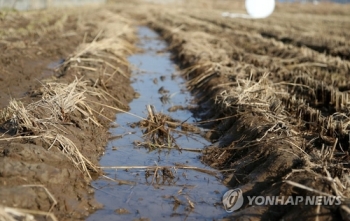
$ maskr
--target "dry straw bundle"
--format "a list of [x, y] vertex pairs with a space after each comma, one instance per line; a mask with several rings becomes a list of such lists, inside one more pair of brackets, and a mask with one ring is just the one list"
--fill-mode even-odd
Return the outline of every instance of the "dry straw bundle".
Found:
[[[97, 167], [81, 154], [79, 150], [71, 140], [64, 135], [67, 133], [63, 125], [67, 122], [70, 116], [75, 114], [77, 110], [87, 120], [99, 125], [92, 112], [92, 108], [87, 104], [85, 100], [89, 93], [85, 82], [80, 79], [76, 79], [70, 84], [48, 83], [42, 87], [42, 96], [39, 101], [32, 103], [25, 107], [22, 103], [12, 99], [6, 110], [9, 119], [1, 119], [4, 121], [3, 128], [7, 128], [6, 132], [17, 136], [10, 138], [3, 138], [0, 140], [8, 140], [24, 138], [39, 138], [43, 140], [49, 145], [49, 149], [56, 145], [74, 164], [78, 168], [84, 172], [90, 178], [89, 170], [97, 171]], [[91, 94], [95, 95], [95, 91]]]
[[[100, 71], [99, 75], [104, 74], [109, 76], [108, 80], [116, 74], [129, 78], [124, 74], [125, 70], [121, 69], [129, 66], [126, 58], [127, 55], [131, 55], [135, 50], [135, 46], [133, 46], [131, 42], [135, 39], [134, 35], [134, 31], [131, 27], [129, 21], [122, 17], [107, 10], [103, 10], [98, 14], [96, 19], [100, 18], [104, 21], [100, 25], [101, 28], [92, 42], [88, 43], [84, 41], [66, 61], [60, 69], [65, 70], [68, 68], [76, 68], [91, 71], [95, 73]], [[111, 70], [113, 73], [106, 73], [106, 70]], [[100, 70], [101, 66], [103, 66], [104, 70]], [[100, 79], [100, 83], [103, 84], [103, 83]]]

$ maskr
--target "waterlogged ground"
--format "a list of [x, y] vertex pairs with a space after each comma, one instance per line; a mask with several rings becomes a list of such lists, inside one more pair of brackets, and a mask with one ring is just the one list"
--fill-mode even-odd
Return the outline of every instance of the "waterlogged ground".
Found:
[[[4, 206], [26, 209], [26, 213], [51, 212], [60, 220], [81, 220], [91, 215], [87, 220], [211, 220], [225, 218], [235, 220], [348, 220], [350, 208], [349, 174], [350, 92], [349, 80], [350, 58], [349, 6], [329, 3], [311, 4], [277, 4], [275, 12], [269, 18], [256, 20], [225, 18], [221, 16], [223, 11], [244, 12], [244, 1], [179, 1], [174, 5], [115, 0], [118, 4], [110, 4], [106, 7], [84, 9], [20, 12], [0, 12], [0, 107], [6, 107], [12, 98], [17, 99], [16, 105], [0, 111], [0, 129], [3, 133], [0, 139], [0, 221]], [[149, 150], [142, 143], [147, 141], [137, 123], [148, 115], [146, 105], [154, 105], [156, 113], [163, 113], [180, 122], [191, 123], [202, 120], [209, 131], [201, 129], [198, 134], [177, 128], [181, 132], [173, 134], [177, 144], [182, 150], [173, 149]], [[250, 205], [248, 199], [255, 196], [299, 196], [315, 198], [320, 196], [340, 197], [342, 205], [318, 206], [307, 206], [305, 202], [297, 205], [261, 205], [260, 201]], [[223, 171], [225, 185], [232, 189], [240, 188], [246, 200], [240, 210], [227, 214], [223, 208], [221, 199], [227, 188], [220, 184], [223, 177], [215, 169]], [[51, 102], [59, 107], [42, 110], [47, 103], [27, 110], [28, 104], [52, 97], [58, 91], [57, 83], [70, 84], [76, 82], [76, 77], [82, 81], [79, 87], [67, 87], [68, 94], [58, 97], [61, 102]], [[92, 161], [87, 170], [96, 179], [101, 172], [95, 168], [107, 142], [109, 143], [100, 162], [109, 179], [102, 177], [93, 183], [81, 170], [86, 161], [75, 162], [73, 157], [82, 156]], [[158, 32], [172, 47], [168, 47], [155, 33], [144, 27], [139, 28], [139, 47], [144, 50], [126, 60], [135, 50], [134, 24], [146, 24]], [[187, 88], [195, 95], [202, 119], [195, 119], [186, 107], [195, 106], [178, 73], [185, 75]], [[118, 119], [109, 131], [113, 139], [108, 140], [107, 128], [115, 115]], [[127, 110], [131, 98], [130, 114], [115, 114], [117, 108]], [[74, 92], [81, 100], [73, 108], [64, 106], [72, 104]], [[168, 50], [182, 69], [178, 72], [171, 61]], [[131, 87], [128, 61], [134, 66]], [[95, 198], [105, 206], [93, 214], [102, 204], [96, 203]], [[45, 213], [39, 220], [50, 220]], [[204, 149], [202, 153], [188, 151]], [[215, 143], [211, 145], [202, 135]], [[180, 169], [185, 165], [193, 169]], [[82, 101], [89, 105], [82, 108]], [[205, 168], [201, 172], [193, 168]]]
[[[227, 188], [220, 183], [220, 177], [192, 170], [171, 169], [174, 178], [166, 177], [160, 177], [158, 181], [151, 175], [146, 179], [146, 169], [132, 169], [133, 166], [172, 166], [180, 164], [212, 170], [201, 163], [199, 159], [200, 153], [188, 151], [181, 151], [174, 149], [149, 150], [135, 145], [135, 141], [143, 141], [143, 135], [140, 128], [129, 126], [140, 119], [128, 114], [118, 114], [116, 122], [118, 127], [110, 129], [112, 136], [121, 136], [116, 139], [110, 141], [100, 163], [102, 167], [115, 166], [129, 166], [129, 169], [105, 169], [106, 174], [111, 178], [128, 181], [130, 184], [120, 185], [115, 182], [101, 179], [91, 183], [97, 190], [95, 194], [98, 201], [104, 204], [104, 208], [92, 215], [86, 220], [131, 220], [137, 218], [147, 218], [151, 220], [212, 220], [228, 215], [222, 207], [221, 198]], [[129, 57], [129, 62], [135, 66], [132, 78], [134, 79], [133, 88], [141, 96], [130, 103], [130, 113], [146, 118], [147, 116], [146, 105], [154, 105], [157, 111], [161, 112], [181, 121], [194, 122], [191, 111], [185, 110], [179, 110], [175, 112], [168, 112], [169, 108], [179, 105], [186, 107], [190, 104], [192, 99], [189, 93], [185, 91], [183, 79], [178, 76], [176, 68], [170, 58], [170, 53], [166, 52], [167, 46], [165, 42], [159, 39], [158, 35], [147, 27], [139, 27], [138, 32], [140, 40], [139, 47], [143, 49], [143, 53], [137, 54]], [[178, 146], [182, 148], [201, 149], [210, 144], [199, 135], [192, 134], [186, 135], [175, 135]]]

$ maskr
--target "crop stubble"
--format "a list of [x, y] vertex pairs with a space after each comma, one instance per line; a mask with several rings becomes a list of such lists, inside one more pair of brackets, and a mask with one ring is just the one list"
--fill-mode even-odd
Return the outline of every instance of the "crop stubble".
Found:
[[[160, 10], [153, 6], [147, 9], [151, 15], [145, 16], [149, 25], [159, 32], [169, 43], [169, 47], [174, 54], [174, 60], [178, 62], [184, 70], [183, 75], [188, 81], [188, 88], [197, 96], [199, 104], [198, 115], [208, 122], [204, 126], [215, 130], [206, 135], [216, 143], [207, 149], [201, 159], [212, 167], [223, 170], [228, 169], [235, 171], [226, 174], [226, 183], [232, 187], [240, 187], [245, 195], [312, 195], [317, 193], [308, 191], [306, 187], [319, 191], [326, 195], [340, 196], [343, 202], [341, 206], [270, 206], [246, 207], [233, 215], [237, 218], [266, 219], [328, 219], [347, 218], [348, 203], [349, 169], [348, 165], [350, 141], [349, 94], [349, 36], [350, 18], [347, 12], [348, 6], [321, 5], [318, 9], [314, 6], [278, 5], [276, 13], [268, 19], [260, 20], [230, 19], [221, 17], [219, 9], [198, 6], [176, 9]], [[330, 6], [330, 13], [326, 16], [317, 12]]]
[[[350, 20], [348, 6], [322, 5], [316, 10], [314, 6], [278, 5], [275, 15], [263, 20], [226, 19], [220, 16], [221, 10], [231, 8], [221, 2], [198, 1], [186, 3], [176, 9], [167, 6], [143, 5], [136, 11], [132, 2], [112, 11], [123, 15], [128, 13], [143, 24], [147, 24], [156, 30], [168, 41], [175, 59], [184, 70], [183, 75], [188, 81], [188, 87], [196, 96], [201, 107], [196, 112], [207, 123], [203, 126], [213, 129], [205, 135], [215, 143], [205, 150], [201, 160], [217, 169], [235, 171], [226, 174], [226, 183], [233, 187], [240, 187], [246, 195], [314, 195], [303, 186], [334, 196], [341, 196], [343, 203], [342, 207], [264, 206], [258, 207], [245, 207], [233, 215], [240, 218], [263, 219], [311, 219], [346, 218], [349, 209], [346, 201], [349, 197], [348, 186], [349, 132], [350, 128], [349, 109], [349, 32]], [[68, 130], [74, 135], [66, 137], [74, 143], [82, 143], [85, 148], [79, 150], [85, 156], [98, 155], [104, 149], [98, 145], [107, 141], [104, 136], [95, 144], [83, 138], [102, 132], [98, 124], [113, 116], [103, 111], [111, 103], [94, 106], [107, 97], [115, 102], [113, 106], [124, 108], [132, 93], [110, 95], [112, 87], [125, 87], [125, 91], [132, 91], [124, 82], [129, 82], [125, 56], [133, 51], [128, 46], [132, 36], [127, 28], [128, 19], [101, 11], [97, 20], [85, 22], [85, 17], [76, 20], [76, 24], [85, 24], [85, 31], [91, 29], [96, 31], [84, 38], [89, 44], [83, 44], [70, 56], [64, 55], [66, 61], [56, 75], [67, 86], [82, 83], [82, 89], [75, 94], [79, 101], [91, 101], [88, 107], [74, 105], [73, 112], [61, 110], [54, 122], [73, 123], [75, 126], [63, 125], [62, 130]], [[13, 197], [14, 202], [7, 202], [10, 206], [21, 200], [23, 208], [49, 210], [53, 201], [45, 194], [35, 192], [32, 188], [24, 190], [20, 185], [29, 183], [28, 177], [41, 183], [41, 179], [55, 181], [46, 183], [48, 190], [58, 197], [58, 204], [53, 211], [58, 217], [65, 219], [79, 218], [88, 215], [84, 209], [93, 207], [92, 201], [87, 201], [87, 189], [76, 186], [87, 186], [86, 176], [72, 169], [71, 160], [63, 163], [65, 144], [55, 142], [62, 137], [51, 135], [46, 143], [42, 132], [46, 126], [44, 120], [33, 126], [35, 130], [29, 130], [21, 124], [14, 126], [14, 118], [2, 111], [5, 126], [13, 132], [28, 136], [41, 136], [39, 140], [24, 139], [20, 142], [7, 141], [2, 147], [3, 176], [2, 185], [17, 183], [18, 187], [6, 188], [5, 196], [16, 196], [20, 193], [30, 199], [38, 197], [36, 208], [29, 208], [32, 202]], [[0, 43], [0, 47], [18, 50], [32, 48], [25, 42], [16, 40], [16, 36], [29, 36], [31, 27], [27, 26], [13, 36], [4, 37]], [[123, 25], [117, 27], [119, 43], [103, 38], [96, 30], [100, 26], [93, 21], [110, 20], [107, 30], [116, 30], [113, 22], [118, 21]], [[43, 163], [49, 159], [67, 167], [58, 172], [55, 166], [38, 163], [32, 152], [40, 155]], [[45, 92], [45, 88], [32, 91], [33, 101], [40, 102], [43, 94], [54, 96], [56, 91]], [[67, 194], [62, 195], [59, 176], [71, 179], [66, 188]], [[40, 114], [40, 108], [31, 113], [36, 122]], [[58, 148], [42, 153], [43, 147], [49, 148], [56, 143]], [[69, 202], [64, 198], [71, 193], [77, 198]], [[88, 131], [89, 135], [79, 136], [77, 130]], [[10, 62], [14, 59], [4, 57], [2, 63]], [[48, 174], [56, 174], [55, 179], [47, 178]], [[90, 157], [91, 163], [96, 163], [97, 157]], [[32, 174], [21, 180], [21, 174]], [[6, 158], [12, 159], [6, 168]], [[75, 166], [81, 169], [82, 160]], [[53, 30], [62, 30], [59, 24]], [[75, 79], [74, 74], [84, 78]], [[4, 72], [10, 73], [10, 69], [3, 69]], [[108, 50], [112, 44], [115, 50]], [[102, 40], [104, 44], [94, 44]], [[19, 103], [16, 110], [22, 109]], [[91, 122], [82, 121], [81, 117]]]
[[[101, 206], [94, 200], [93, 189], [89, 184], [93, 178], [101, 174], [98, 164], [98, 159], [104, 151], [109, 136], [106, 130], [115, 117], [116, 110], [125, 111], [128, 107], [127, 103], [132, 99], [133, 93], [129, 79], [129, 65], [125, 58], [133, 52], [134, 30], [131, 26], [131, 21], [120, 15], [113, 13], [114, 7], [88, 8], [26, 12], [22, 13], [12, 12], [2, 15], [0, 26], [5, 28], [9, 26], [10, 31], [1, 33], [1, 46], [3, 50], [1, 57], [3, 75], [6, 79], [1, 83], [3, 87], [2, 96], [7, 89], [12, 98], [7, 105], [9, 95], [2, 97], [2, 105], [6, 106], [0, 111], [0, 123], [2, 135], [0, 139], [0, 193], [1, 199], [0, 220], [12, 220], [15, 214], [28, 218], [32, 215], [39, 220], [53, 220], [56, 216], [58, 220], [73, 220], [82, 219]], [[58, 58], [64, 59], [62, 64], [44, 76], [47, 64]]]

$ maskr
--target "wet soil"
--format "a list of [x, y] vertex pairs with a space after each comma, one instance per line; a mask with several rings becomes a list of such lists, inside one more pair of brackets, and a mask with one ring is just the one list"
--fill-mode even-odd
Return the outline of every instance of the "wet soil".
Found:
[[[0, 166], [0, 197], [2, 206], [12, 207], [34, 211], [51, 212], [60, 220], [82, 220], [93, 211], [102, 206], [94, 198], [94, 190], [89, 184], [92, 179], [79, 169], [80, 165], [75, 166], [66, 149], [70, 146], [59, 145], [55, 139], [48, 143], [45, 139], [46, 134], [52, 132], [57, 136], [61, 134], [74, 143], [80, 153], [94, 164], [98, 165], [98, 158], [102, 155], [109, 136], [107, 129], [111, 123], [109, 119], [114, 119], [116, 110], [107, 107], [116, 107], [127, 111], [128, 103], [133, 97], [134, 93], [129, 80], [129, 68], [127, 64], [107, 51], [95, 51], [107, 57], [82, 53], [82, 59], [87, 58], [92, 59], [87, 64], [80, 60], [79, 65], [89, 67], [81, 69], [77, 68], [78, 64], [71, 59], [79, 57], [75, 54], [89, 42], [103, 40], [106, 35], [105, 25], [112, 21], [115, 26], [120, 25], [126, 27], [127, 23], [120, 17], [116, 18], [112, 16], [108, 10], [101, 8], [80, 8], [78, 11], [74, 9], [17, 13], [13, 12], [2, 16], [0, 23], [1, 28], [10, 30], [0, 34], [2, 52], [0, 56], [1, 78], [1, 107], [7, 106], [11, 98], [18, 100], [26, 106], [43, 98], [45, 89], [58, 84], [69, 84], [78, 78], [80, 82], [85, 81], [85, 90], [106, 94], [97, 96], [92, 93], [87, 93], [81, 99], [89, 102], [90, 110], [96, 111], [90, 115], [98, 124], [92, 123], [83, 112], [76, 110], [69, 113], [61, 109], [62, 118], [57, 121], [51, 115], [40, 120], [52, 119], [45, 131], [32, 131], [27, 128], [8, 130], [8, 124], [17, 124], [9, 119], [16, 119], [16, 115], [8, 116], [5, 108], [1, 113]], [[132, 37], [128, 32], [118, 39], [132, 42]], [[89, 168], [89, 172], [92, 177], [100, 175], [100, 171]], [[100, 31], [104, 31], [100, 38], [96, 40], [96, 36]], [[128, 56], [123, 45], [120, 50], [125, 50], [120, 54]], [[93, 62], [95, 59], [104, 60], [104, 63]], [[40, 215], [37, 219], [46, 220], [44, 216]], [[93, 19], [89, 16], [93, 11], [94, 15]], [[94, 70], [104, 70], [101, 74]], [[50, 111], [43, 109], [43, 114]], [[110, 90], [118, 87], [121, 90]], [[30, 139], [34, 136], [39, 138]]]
[[[278, 5], [276, 12], [271, 17], [262, 20], [230, 19], [221, 17], [221, 9], [189, 4], [174, 10], [152, 6], [144, 10], [151, 12], [144, 17], [150, 26], [167, 40], [174, 55], [174, 60], [179, 63], [188, 82], [188, 89], [196, 95], [200, 106], [197, 110], [198, 116], [206, 122], [205, 126], [212, 130], [205, 135], [215, 143], [207, 149], [201, 160], [217, 169], [235, 171], [226, 173], [226, 184], [233, 189], [240, 188], [245, 196], [290, 196], [329, 195], [342, 197], [342, 205], [322, 206], [248, 205], [248, 199], [240, 210], [226, 217], [233, 220], [272, 220], [317, 219], [328, 220], [347, 219], [344, 211], [349, 205], [348, 178], [349, 171], [347, 164], [349, 145], [348, 141], [349, 127], [349, 69], [348, 32], [341, 28], [349, 25], [348, 6], [335, 8], [343, 12], [321, 16], [318, 10], [325, 10], [329, 5], [322, 5], [318, 8], [312, 5], [296, 6]], [[339, 181], [336, 187], [329, 183], [326, 179]], [[142, 17], [142, 13], [132, 12], [137, 16]], [[295, 15], [295, 8], [299, 8], [299, 12]], [[230, 9], [229, 3], [226, 10]]]
[[54, 64], [61, 62], [71, 54], [83, 40], [86, 32], [86, 40], [91, 41], [96, 31], [91, 27], [87, 27], [79, 26], [79, 17], [85, 13], [82, 9], [77, 15], [73, 11], [67, 12], [60, 9], [58, 10], [31, 12], [0, 12], [0, 48], [1, 52], [0, 59], [1, 64], [0, 69], [1, 73], [0, 86], [2, 89], [0, 97], [0, 107], [5, 107], [11, 98], [23, 98], [30, 89], [34, 89], [44, 79], [53, 75]]
[[[85, 100], [102, 103], [98, 105], [89, 102], [98, 114], [93, 118], [89, 118], [77, 110], [49, 127], [50, 131], [56, 126], [67, 131], [65, 135], [77, 145], [81, 153], [96, 165], [109, 139], [107, 129], [115, 115], [116, 107], [128, 110], [127, 103], [138, 96], [142, 102], [144, 92], [135, 93], [131, 86], [129, 66], [125, 58], [133, 52], [131, 48], [118, 47], [135, 44], [133, 33], [124, 32], [128, 27], [142, 24], [153, 28], [169, 45], [169, 49], [198, 105], [194, 110], [195, 117], [207, 131], [202, 135], [212, 142], [203, 152], [201, 161], [215, 169], [228, 171], [223, 173], [228, 188], [240, 188], [245, 196], [306, 196], [322, 194], [341, 197], [342, 204], [329, 206], [282, 205], [264, 206], [251, 206], [245, 203], [241, 209], [231, 214], [223, 215], [224, 207], [212, 208], [217, 215], [204, 217], [217, 218], [225, 217], [230, 220], [337, 220], [341, 219], [348, 220], [350, 208], [349, 176], [349, 72], [350, 68], [349, 53], [350, 25], [349, 6], [325, 3], [317, 6], [309, 4], [278, 4], [275, 12], [271, 17], [261, 20], [231, 19], [221, 17], [222, 10], [242, 12], [242, 2], [233, 4], [226, 1], [202, 1], [180, 2], [177, 6], [118, 1], [104, 9], [96, 9], [34, 12], [22, 13], [0, 13], [0, 49], [6, 53], [0, 53], [0, 106], [5, 107], [11, 98], [20, 99], [25, 105], [40, 99], [42, 83], [52, 82], [69, 83], [81, 77], [88, 82], [87, 88], [103, 90], [114, 97], [110, 99], [90, 94]], [[89, 187], [91, 180], [72, 163], [57, 144], [51, 150], [49, 143], [29, 137], [39, 135], [34, 131], [27, 132], [23, 127], [20, 133], [6, 134], [0, 138], [0, 197], [2, 206], [53, 212], [60, 220], [72, 220], [83, 219], [101, 205], [94, 197], [94, 187]], [[115, 172], [108, 169], [107, 174], [118, 179], [112, 182], [99, 180], [92, 185], [99, 190], [98, 200], [105, 203], [105, 209], [95, 214], [102, 217], [113, 219], [112, 213], [122, 217], [142, 219], [147, 217], [146, 213], [162, 210], [157, 203], [164, 202], [165, 211], [171, 211], [172, 204], [181, 206], [171, 212], [154, 214], [158, 218], [167, 218], [172, 214], [182, 219], [191, 206], [189, 199], [175, 197], [179, 190], [178, 186], [158, 186], [161, 190], [172, 187], [173, 195], [154, 191], [154, 185], [147, 186], [141, 170], [133, 173], [119, 170]], [[125, 137], [126, 144], [115, 143], [118, 139], [109, 142], [107, 154], [100, 162], [106, 165], [149, 165], [158, 160], [165, 165], [166, 159], [181, 154], [147, 153], [144, 146], [136, 148], [139, 154], [129, 151], [131, 142], [140, 138], [140, 130], [128, 126], [111, 129], [112, 136]], [[83, 42], [92, 42], [99, 34], [104, 20], [114, 23], [107, 30], [117, 26], [118, 31], [112, 34], [120, 40], [117, 50], [113, 50], [116, 45], [109, 42], [102, 54], [91, 52], [82, 57], [89, 60], [76, 59]], [[167, 104], [158, 111], [174, 113], [173, 118], [180, 119], [185, 116], [177, 113], [187, 113], [187, 104], [180, 102], [178, 111], [171, 112], [171, 97], [165, 95], [176, 92], [163, 83], [170, 77], [140, 75], [135, 79], [134, 86], [143, 77], [154, 84], [154, 98]], [[3, 110], [1, 116], [1, 130], [7, 132], [7, 124], [14, 124]], [[122, 126], [136, 121], [125, 115], [118, 115]], [[214, 203], [222, 197], [222, 189], [215, 195], [209, 188]], [[114, 200], [119, 197], [127, 206], [113, 207]], [[89, 168], [90, 175], [97, 179], [102, 171]], [[42, 185], [56, 198], [57, 204], [42, 187], [27, 185]], [[191, 218], [203, 219], [202, 214], [188, 213]], [[63, 59], [67, 61], [56, 70], [51, 69]], [[146, 115], [145, 106], [132, 108]], [[129, 158], [119, 160], [121, 152], [130, 154]], [[139, 203], [148, 204], [147, 210], [137, 208]], [[191, 182], [201, 182], [192, 173]], [[191, 160], [198, 163], [197, 154], [193, 154]], [[101, 126], [92, 123], [90, 119], [97, 119]], [[128, 184], [117, 188], [113, 183]], [[134, 198], [132, 187], [139, 194]], [[158, 196], [151, 199], [149, 191]], [[218, 182], [210, 175], [212, 183]], [[202, 208], [208, 208], [205, 201]]]
[[[91, 215], [87, 220], [131, 220], [144, 218], [150, 220], [210, 220], [222, 218], [227, 214], [222, 208], [221, 197], [228, 189], [221, 182], [222, 178], [220, 173], [201, 163], [199, 159], [202, 150], [210, 144], [202, 135], [205, 131], [193, 125], [197, 119], [193, 117], [190, 111], [180, 107], [195, 106], [190, 103], [193, 99], [185, 88], [184, 81], [181, 77], [177, 66], [171, 61], [170, 53], [166, 51], [167, 45], [155, 32], [146, 27], [139, 27], [138, 32], [139, 40], [138, 45], [142, 52], [129, 57], [129, 61], [135, 68], [131, 77], [133, 82], [132, 87], [141, 95], [130, 103], [130, 113], [118, 114], [115, 123], [119, 126], [110, 130], [113, 139], [108, 143], [105, 154], [100, 162], [108, 176], [118, 179], [118, 183], [102, 178], [92, 183], [97, 190], [95, 194], [97, 200], [103, 204], [104, 208]], [[165, 145], [161, 148], [147, 138], [145, 128], [139, 126], [149, 123], [134, 116], [147, 118], [147, 105], [153, 105], [156, 111], [169, 120], [180, 125], [176, 128], [178, 132], [174, 131], [170, 133], [174, 138], [174, 145], [170, 146]], [[194, 168], [194, 170], [181, 168], [186, 166]], [[158, 166], [158, 173], [154, 168]]]

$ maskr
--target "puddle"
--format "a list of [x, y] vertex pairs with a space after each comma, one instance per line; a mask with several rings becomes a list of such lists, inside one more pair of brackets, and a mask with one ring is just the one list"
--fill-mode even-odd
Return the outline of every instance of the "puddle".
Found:
[[[153, 174], [146, 179], [146, 169], [105, 169], [106, 174], [113, 179], [131, 181], [133, 184], [123, 185], [104, 179], [97, 180], [91, 184], [96, 188], [95, 197], [100, 203], [104, 204], [104, 208], [91, 215], [87, 220], [131, 220], [143, 218], [150, 220], [207, 220], [220, 219], [227, 215], [221, 204], [221, 198], [227, 188], [221, 184], [219, 179], [215, 176], [193, 170], [177, 169], [170, 169], [175, 178], [164, 180], [160, 177], [158, 183], [155, 178], [152, 184]], [[130, 103], [131, 113], [146, 118], [147, 114], [146, 105], [153, 105], [157, 112], [161, 112], [181, 121], [194, 122], [191, 112], [187, 110], [179, 110], [175, 112], [168, 112], [168, 108], [178, 105], [187, 106], [192, 100], [191, 95], [184, 90], [184, 80], [177, 75], [176, 67], [170, 59], [170, 53], [166, 52], [167, 45], [164, 41], [160, 40], [155, 32], [145, 27], [140, 27], [138, 32], [140, 39], [139, 47], [143, 49], [144, 53], [134, 55], [129, 58], [130, 63], [137, 67], [132, 76], [134, 89], [140, 94], [139, 98], [135, 99]], [[118, 114], [116, 122], [119, 127], [110, 129], [112, 136], [121, 135], [119, 139], [110, 140], [105, 155], [101, 158], [100, 163], [102, 167], [117, 166], [172, 166], [180, 164], [213, 170], [201, 163], [199, 159], [200, 153], [187, 151], [179, 151], [175, 149], [165, 149], [150, 151], [143, 147], [134, 146], [134, 141], [143, 141], [141, 129], [137, 127], [131, 128], [130, 124], [137, 122], [137, 118], [128, 114]], [[183, 136], [176, 136], [176, 142], [179, 147], [183, 148], [202, 149], [210, 143], [199, 135]], [[167, 99], [159, 99], [165, 94]]]
[[60, 67], [60, 64], [61, 66], [64, 62], [64, 59], [59, 59], [59, 60], [51, 62], [48, 64], [47, 65], [42, 74], [40, 80], [43, 79], [47, 78], [55, 74], [55, 70]]

